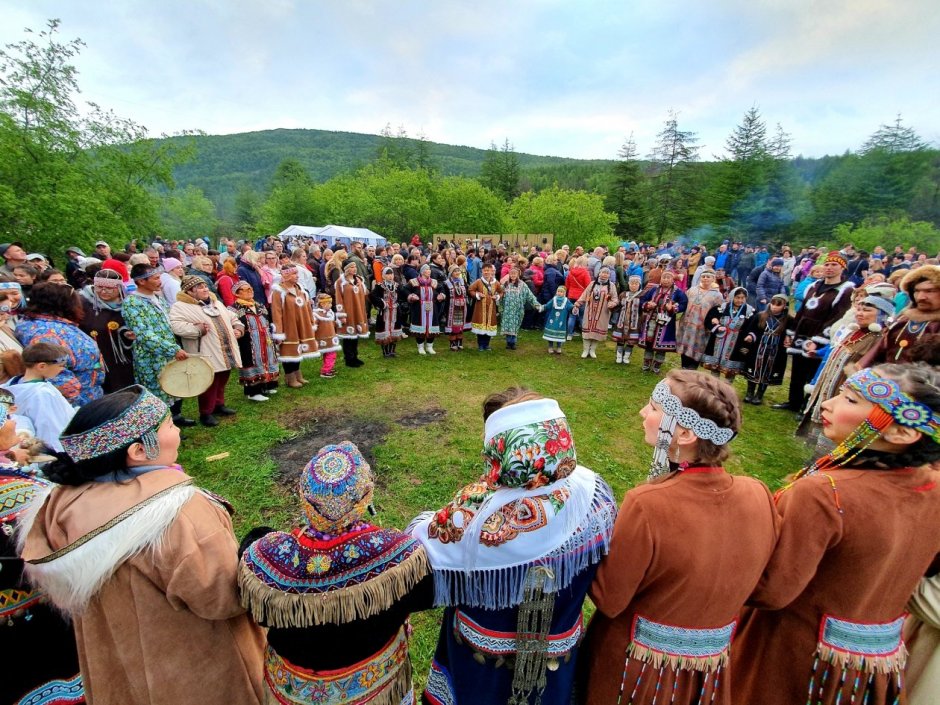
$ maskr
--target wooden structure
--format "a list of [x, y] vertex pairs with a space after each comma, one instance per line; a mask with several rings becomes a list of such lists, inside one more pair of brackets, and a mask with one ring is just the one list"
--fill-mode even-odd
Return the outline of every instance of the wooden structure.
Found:
[[554, 233], [548, 233], [532, 234], [518, 233], [508, 234], [433, 234], [432, 239], [432, 245], [436, 250], [442, 241], [456, 244], [463, 249], [470, 247], [482, 247], [486, 250], [495, 248], [500, 244], [505, 245], [508, 251], [520, 252], [534, 246], [541, 251], [553, 252]]

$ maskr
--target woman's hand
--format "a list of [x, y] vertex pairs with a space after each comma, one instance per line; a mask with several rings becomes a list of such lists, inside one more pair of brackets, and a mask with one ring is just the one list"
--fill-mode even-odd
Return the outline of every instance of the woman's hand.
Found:
[[184, 360], [188, 358], [188, 354], [183, 350], [181, 349], [176, 352], [175, 356], [175, 360], [180, 361]]

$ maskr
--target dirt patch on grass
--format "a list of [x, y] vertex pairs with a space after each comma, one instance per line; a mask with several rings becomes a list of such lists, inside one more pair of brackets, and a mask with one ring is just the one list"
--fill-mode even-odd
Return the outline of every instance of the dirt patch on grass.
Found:
[[292, 410], [281, 422], [298, 431], [297, 435], [274, 446], [270, 453], [277, 467], [275, 480], [279, 486], [291, 492], [296, 491], [296, 479], [312, 457], [324, 446], [347, 440], [355, 444], [368, 462], [374, 466], [374, 448], [383, 442], [389, 430], [386, 424], [370, 419], [353, 416], [336, 416], [334, 412], [322, 410]]
[[433, 407], [428, 409], [399, 417], [396, 421], [396, 423], [407, 428], [417, 428], [441, 421], [446, 418], [447, 412], [443, 408], [437, 407]]

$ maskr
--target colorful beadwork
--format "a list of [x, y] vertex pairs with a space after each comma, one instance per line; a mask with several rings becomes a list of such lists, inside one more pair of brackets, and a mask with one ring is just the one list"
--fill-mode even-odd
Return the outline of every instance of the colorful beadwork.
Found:
[[277, 701], [285, 705], [303, 705], [309, 703], [343, 703], [347, 705], [358, 705], [372, 701], [384, 691], [397, 685], [402, 690], [401, 697], [411, 688], [410, 669], [403, 668], [408, 660], [408, 645], [406, 628], [402, 627], [383, 649], [373, 657], [345, 669], [320, 672], [301, 668], [283, 660], [269, 645], [265, 653], [265, 681]]
[[42, 481], [34, 479], [3, 475], [0, 479], [0, 524], [7, 524], [17, 519], [22, 512], [26, 510], [34, 495], [47, 484]]
[[373, 497], [374, 480], [371, 468], [354, 444], [345, 441], [337, 445], [328, 445], [321, 449], [308, 464], [301, 477], [300, 491], [304, 501], [304, 510], [312, 528], [318, 531], [334, 534], [342, 533], [356, 521], [364, 517]]
[[[452, 628], [456, 636], [462, 639], [475, 650], [486, 655], [495, 657], [515, 655], [518, 649], [517, 633], [491, 630], [484, 627], [458, 609], [455, 613]], [[557, 634], [547, 634], [546, 639], [547, 643], [546, 648], [548, 654], [553, 658], [564, 657], [576, 648], [580, 641], [583, 633], [583, 619], [580, 614], [572, 628]]]
[[883, 623], [862, 623], [845, 620], [827, 615], [823, 617], [820, 633], [820, 644], [837, 652], [842, 652], [848, 656], [885, 657], [897, 654], [902, 648], [902, 628], [904, 621], [903, 615], [894, 620]]
[[75, 705], [86, 702], [81, 674], [77, 674], [74, 678], [67, 680], [56, 680], [50, 681], [37, 688], [18, 701], [18, 705]]
[[451, 683], [451, 677], [447, 669], [440, 664], [436, 660], [432, 660], [424, 695], [428, 702], [432, 705], [457, 705], [456, 694]]
[[712, 659], [725, 654], [729, 650], [737, 622], [733, 621], [729, 624], [714, 628], [696, 628], [675, 626], [658, 623], [638, 615], [634, 621], [631, 642], [652, 652], [672, 656], [694, 659]]
[[857, 392], [867, 400], [883, 409], [898, 425], [914, 429], [926, 435], [935, 441], [940, 443], [940, 415], [936, 414], [927, 406], [914, 400], [902, 391], [899, 385], [893, 380], [879, 376], [875, 370], [867, 367], [846, 380], [845, 386]]
[[255, 577], [269, 587], [291, 594], [325, 593], [357, 585], [379, 576], [408, 559], [420, 546], [416, 540], [395, 530], [363, 524], [360, 528], [338, 539], [326, 540], [313, 540], [300, 530], [292, 534], [274, 532], [253, 543], [244, 554], [243, 561]]
[[170, 413], [169, 407], [160, 399], [139, 384], [125, 389], [139, 392], [138, 398], [118, 417], [89, 430], [79, 433], [61, 436], [60, 440], [64, 449], [73, 460], [77, 462], [97, 457], [140, 440], [148, 447], [148, 458], [156, 441], [155, 432]]

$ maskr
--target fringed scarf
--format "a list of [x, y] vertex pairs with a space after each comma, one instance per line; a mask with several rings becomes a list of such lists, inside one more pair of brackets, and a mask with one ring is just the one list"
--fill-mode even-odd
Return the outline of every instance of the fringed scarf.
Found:
[[416, 518], [408, 530], [425, 545], [435, 575], [435, 604], [503, 609], [520, 605], [525, 599], [530, 567], [547, 567], [549, 576], [540, 589], [553, 593], [568, 586], [581, 571], [598, 562], [606, 552], [617, 510], [609, 486], [592, 471], [577, 465], [574, 445], [566, 419], [554, 399], [541, 399], [508, 406], [494, 413], [487, 421], [483, 454], [485, 471], [477, 481], [461, 489], [450, 503], [437, 512], [427, 512]]

